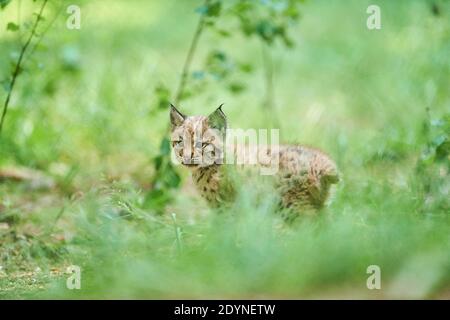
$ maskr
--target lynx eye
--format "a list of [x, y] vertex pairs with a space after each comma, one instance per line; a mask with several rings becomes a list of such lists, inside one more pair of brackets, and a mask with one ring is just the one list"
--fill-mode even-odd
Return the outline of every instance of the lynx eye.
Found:
[[178, 140], [173, 141], [174, 146], [180, 147], [183, 146], [183, 140], [180, 139]]

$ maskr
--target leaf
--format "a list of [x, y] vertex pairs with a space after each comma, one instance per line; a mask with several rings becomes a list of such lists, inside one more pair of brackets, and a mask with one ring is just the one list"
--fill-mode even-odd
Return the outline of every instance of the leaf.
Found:
[[143, 204], [143, 208], [148, 209], [154, 209], [158, 211], [158, 213], [162, 214], [161, 208], [164, 208], [165, 205], [171, 201], [171, 197], [166, 190], [156, 189], [154, 189], [147, 193]]
[[166, 109], [169, 104], [170, 96], [170, 90], [164, 85], [160, 83], [156, 86], [154, 91], [157, 97], [157, 101], [158, 109]]
[[436, 149], [436, 156], [438, 160], [442, 160], [449, 159], [450, 153], [450, 140], [446, 139], [448, 140], [443, 141]]
[[4, 9], [11, 1], [12, 0], [0, 0], [0, 9]]
[[9, 22], [7, 25], [7, 28], [5, 28], [9, 31], [10, 31], [14, 32], [19, 30], [19, 26], [13, 22]]
[[172, 165], [170, 165], [166, 168], [165, 173], [165, 185], [169, 188], [175, 188], [179, 187], [181, 180], [180, 176], [179, 176]]
[[215, 78], [219, 80], [224, 78], [229, 75], [233, 68], [233, 63], [229, 59], [225, 53], [219, 50], [214, 50], [209, 53], [206, 59], [206, 70]]
[[211, 17], [216, 17], [220, 15], [221, 9], [221, 3], [220, 1], [217, 1], [210, 3], [208, 7], [207, 15]]
[[227, 31], [222, 29], [218, 29], [217, 32], [220, 36], [225, 37], [230, 37], [231, 35], [231, 33]]
[[266, 41], [270, 43], [272, 42], [276, 32], [276, 28], [272, 23], [271, 21], [267, 20], [261, 20], [256, 26], [256, 31], [258, 35]]
[[440, 135], [436, 137], [432, 140], [432, 145], [437, 147], [438, 147], [447, 141], [447, 137], [444, 135]]
[[171, 150], [170, 147], [170, 141], [169, 139], [165, 137], [161, 142], [160, 149], [160, 153], [163, 155], [169, 155]]
[[435, 149], [437, 159], [441, 160], [442, 159], [446, 159], [450, 153], [450, 142], [449, 138], [445, 135], [441, 135], [433, 139], [432, 143], [436, 146]]
[[239, 63], [239, 68], [242, 72], [247, 73], [251, 73], [253, 70], [254, 69], [252, 65], [248, 63], [241, 63], [240, 65]]
[[229, 90], [234, 94], [238, 94], [245, 90], [246, 87], [245, 84], [236, 82], [235, 83], [231, 83], [228, 87]]
[[195, 11], [200, 14], [203, 15], [210, 17], [216, 17], [220, 15], [221, 9], [221, 2], [219, 1], [215, 1], [206, 5], [203, 5], [197, 8]]
[[157, 171], [158, 170], [162, 167], [163, 161], [163, 156], [161, 155], [156, 156], [153, 160], [153, 162], [155, 163], [155, 167]]
[[239, 14], [244, 14], [250, 11], [254, 8], [255, 4], [254, 2], [244, 1], [239, 1], [234, 5], [233, 10], [233, 11]]

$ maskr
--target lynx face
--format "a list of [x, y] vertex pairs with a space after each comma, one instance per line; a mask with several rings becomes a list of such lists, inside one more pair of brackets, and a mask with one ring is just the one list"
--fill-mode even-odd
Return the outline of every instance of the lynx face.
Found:
[[215, 164], [219, 164], [223, 163], [224, 147], [226, 124], [226, 118], [220, 107], [208, 117], [202, 116], [185, 116], [171, 104], [170, 118], [171, 124], [171, 142], [175, 156], [178, 162], [187, 167], [193, 168], [206, 167]]

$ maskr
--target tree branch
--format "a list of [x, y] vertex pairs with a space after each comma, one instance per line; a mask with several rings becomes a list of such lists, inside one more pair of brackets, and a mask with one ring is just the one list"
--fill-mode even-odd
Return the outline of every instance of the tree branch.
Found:
[[[182, 71], [179, 84], [176, 93], [174, 102], [177, 106], [182, 98], [187, 81], [187, 77], [189, 73], [190, 68], [195, 52], [199, 39], [204, 29], [205, 19], [205, 15], [201, 14], [199, 19], [195, 33], [191, 42], [190, 46]], [[209, 3], [209, 0], [205, 0], [204, 4], [206, 7]]]
[[26, 63], [30, 58], [33, 54], [47, 33], [54, 24], [60, 15], [63, 11], [64, 7], [64, 3], [62, 1], [61, 4], [53, 18], [50, 23], [46, 26], [45, 30], [40, 33], [41, 36], [35, 42], [33, 46], [28, 52], [26, 56], [24, 58], [24, 63]]
[[280, 124], [276, 108], [274, 93], [274, 84], [273, 80], [274, 72], [273, 60], [269, 49], [264, 41], [262, 41], [262, 57], [263, 65], [265, 76], [265, 95], [264, 106], [270, 114], [269, 119], [276, 128], [280, 128]]
[[32, 28], [30, 35], [25, 43], [21, 49], [17, 62], [15, 66], [9, 86], [7, 96], [4, 103], [2, 114], [0, 121], [0, 134], [1, 134], [4, 122], [7, 112], [13, 90], [17, 79], [21, 69], [21, 65], [25, 54], [31, 42], [33, 37], [36, 33], [37, 27], [42, 17], [43, 12], [49, 0], [44, 0], [41, 7], [35, 22]]

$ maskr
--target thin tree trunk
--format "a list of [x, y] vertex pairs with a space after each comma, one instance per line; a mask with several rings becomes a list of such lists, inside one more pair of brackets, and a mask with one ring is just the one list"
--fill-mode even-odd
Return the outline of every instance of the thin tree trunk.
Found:
[[273, 127], [279, 128], [280, 126], [279, 118], [277, 113], [274, 92], [274, 80], [273, 82], [274, 75], [274, 71], [273, 60], [271, 56], [270, 51], [266, 43], [262, 42], [262, 53], [265, 83], [265, 95], [263, 105], [267, 113], [267, 117]]
[[[204, 29], [205, 17], [202, 13], [198, 22], [197, 27], [192, 40], [185, 60], [180, 78], [180, 81], [176, 92], [174, 101], [175, 105], [178, 105], [182, 98], [187, 82], [187, 78], [189, 74], [191, 64], [201, 35]], [[209, 0], [205, 0], [204, 6], [209, 4]]]
[[48, 3], [48, 0], [44, 0], [41, 7], [35, 22], [33, 26], [30, 34], [27, 40], [21, 49], [18, 60], [15, 66], [12, 76], [10, 84], [9, 84], [7, 96], [5, 100], [1, 117], [0, 122], [0, 134], [1, 134], [5, 119], [8, 109], [12, 93], [18, 77], [20, 73], [21, 69], [21, 65], [25, 54], [31, 42], [33, 37], [36, 33], [37, 27], [38, 26], [47, 3]]

